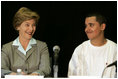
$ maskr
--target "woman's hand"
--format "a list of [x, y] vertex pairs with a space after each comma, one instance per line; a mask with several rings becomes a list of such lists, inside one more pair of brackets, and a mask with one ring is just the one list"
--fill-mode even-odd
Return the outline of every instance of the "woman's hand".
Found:
[[21, 75], [28, 75], [24, 72], [21, 72]]
[[[17, 73], [13, 72], [12, 72], [8, 75], [17, 75]], [[24, 72], [21, 72], [21, 75], [28, 75]]]
[[17, 75], [17, 73], [13, 72], [10, 73], [10, 74], [7, 75]]
[[38, 76], [40, 74], [36, 73], [30, 73], [32, 74], [28, 74], [33, 76], [37, 75]]

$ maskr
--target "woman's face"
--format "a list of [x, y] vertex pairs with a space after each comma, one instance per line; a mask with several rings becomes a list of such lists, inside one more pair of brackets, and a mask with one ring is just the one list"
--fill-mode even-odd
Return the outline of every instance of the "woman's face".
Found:
[[32, 20], [27, 20], [22, 23], [18, 28], [17, 26], [17, 30], [19, 31], [19, 36], [21, 39], [30, 40], [32, 37], [36, 29], [36, 23], [34, 19], [30, 19]]

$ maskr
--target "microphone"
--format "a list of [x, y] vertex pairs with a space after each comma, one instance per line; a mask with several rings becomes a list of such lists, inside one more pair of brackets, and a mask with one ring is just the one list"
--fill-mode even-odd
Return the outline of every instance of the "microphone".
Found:
[[116, 61], [108, 65], [107, 67], [110, 67], [115, 65], [116, 68], [117, 66], [117, 59]]
[[55, 53], [59, 53], [60, 49], [61, 48], [57, 45], [56, 44], [53, 48], [53, 50]]
[[53, 70], [54, 74], [53, 72], [54, 78], [58, 78], [58, 56], [60, 49], [61, 48], [57, 45], [56, 44], [53, 48], [54, 54], [54, 61]]
[[54, 65], [55, 65], [59, 64], [57, 63], [59, 51], [60, 51], [60, 47], [57, 45], [56, 44], [53, 48], [54, 56]]

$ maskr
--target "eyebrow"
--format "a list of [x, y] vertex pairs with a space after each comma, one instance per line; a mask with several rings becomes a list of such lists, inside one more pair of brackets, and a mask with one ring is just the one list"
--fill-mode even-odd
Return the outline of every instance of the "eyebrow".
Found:
[[90, 24], [95, 24], [93, 23], [87, 23]]
[[[87, 23], [90, 24], [95, 24], [93, 23]], [[87, 25], [86, 22], [85, 25]]]
[[[24, 22], [29, 24], [31, 23], [28, 22]], [[35, 24], [37, 23], [32, 23]]]
[[24, 23], [28, 23], [30, 22], [26, 22]]

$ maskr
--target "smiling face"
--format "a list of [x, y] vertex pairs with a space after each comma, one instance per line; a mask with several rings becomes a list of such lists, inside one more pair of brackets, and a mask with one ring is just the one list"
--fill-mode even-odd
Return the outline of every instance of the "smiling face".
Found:
[[100, 26], [99, 22], [96, 21], [96, 17], [94, 16], [90, 17], [87, 17], [85, 20], [85, 24], [86, 26], [85, 31], [88, 37], [88, 39], [92, 40], [100, 38], [103, 36], [105, 27], [105, 24], [101, 24]]
[[30, 19], [32, 20], [27, 20], [22, 23], [19, 27], [17, 27], [18, 32], [19, 30], [19, 37], [22, 39], [26, 40], [30, 40], [32, 37], [36, 29], [36, 24], [34, 19]]

